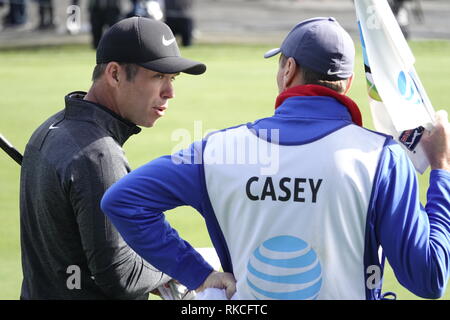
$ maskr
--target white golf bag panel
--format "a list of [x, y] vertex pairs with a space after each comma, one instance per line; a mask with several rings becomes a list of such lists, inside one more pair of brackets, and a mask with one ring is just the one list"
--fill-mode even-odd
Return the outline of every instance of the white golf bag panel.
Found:
[[240, 299], [365, 299], [364, 255], [366, 218], [375, 173], [385, 138], [355, 125], [349, 125], [313, 142], [302, 145], [280, 145], [268, 142], [258, 137], [245, 126], [219, 132], [210, 136], [204, 150], [204, 161], [205, 179], [209, 197], [229, 250], [237, 283], [237, 294]]

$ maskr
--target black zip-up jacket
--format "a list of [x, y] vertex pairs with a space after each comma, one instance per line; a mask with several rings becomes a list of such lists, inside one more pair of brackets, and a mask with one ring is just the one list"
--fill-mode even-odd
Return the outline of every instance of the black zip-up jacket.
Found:
[[21, 173], [20, 196], [20, 219], [23, 280], [20, 299], [147, 299], [149, 292], [170, 279], [143, 260], [128, 246], [100, 208], [100, 201], [106, 189], [130, 171], [122, 146], [130, 136], [141, 131], [138, 127], [121, 118], [105, 107], [83, 100], [85, 93], [75, 92], [65, 96], [66, 108], [50, 118], [34, 132], [25, 150]]

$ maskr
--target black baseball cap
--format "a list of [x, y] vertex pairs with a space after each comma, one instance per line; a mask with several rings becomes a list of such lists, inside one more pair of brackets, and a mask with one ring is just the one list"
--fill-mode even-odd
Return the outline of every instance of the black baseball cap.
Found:
[[102, 37], [99, 43], [96, 54], [96, 63], [99, 64], [111, 62], [133, 63], [153, 71], [170, 74], [182, 72], [197, 75], [204, 73], [207, 67], [202, 63], [187, 59], [181, 57], [179, 49], [175, 38], [171, 30], [165, 23], [147, 18], [141, 17], [132, 17], [120, 21], [109, 28]]

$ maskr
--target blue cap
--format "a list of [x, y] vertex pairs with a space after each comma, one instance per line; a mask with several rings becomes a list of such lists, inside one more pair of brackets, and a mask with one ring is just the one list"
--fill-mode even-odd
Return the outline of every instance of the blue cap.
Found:
[[289, 33], [284, 40], [280, 48], [272, 49], [265, 53], [264, 57], [269, 58], [281, 52], [284, 56], [294, 58], [297, 64], [316, 72], [327, 76], [330, 80], [337, 79], [346, 79], [352, 76], [354, 65], [355, 49], [353, 41], [349, 34], [345, 31], [335, 19], [331, 17], [328, 18], [318, 17], [303, 21], [296, 25]]

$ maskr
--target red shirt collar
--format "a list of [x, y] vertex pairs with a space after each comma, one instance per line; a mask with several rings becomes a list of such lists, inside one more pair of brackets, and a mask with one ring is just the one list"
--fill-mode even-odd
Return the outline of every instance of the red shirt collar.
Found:
[[299, 86], [292, 87], [284, 91], [276, 98], [275, 109], [277, 109], [284, 101], [286, 99], [290, 97], [301, 96], [327, 96], [335, 98], [337, 100], [347, 108], [351, 116], [353, 122], [357, 125], [362, 126], [362, 116], [360, 111], [357, 105], [353, 100], [348, 97], [344, 95], [340, 94], [333, 90], [319, 85], [301, 85]]

